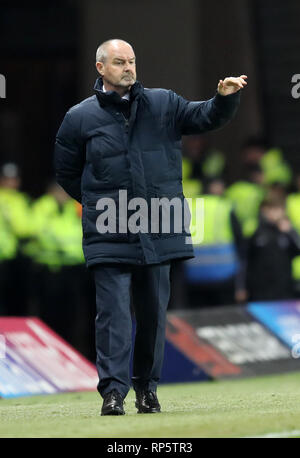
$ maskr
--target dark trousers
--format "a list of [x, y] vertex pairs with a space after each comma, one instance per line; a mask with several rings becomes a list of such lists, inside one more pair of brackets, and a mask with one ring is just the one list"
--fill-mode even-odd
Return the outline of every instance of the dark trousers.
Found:
[[163, 360], [165, 337], [166, 314], [170, 293], [170, 263], [159, 264], [161, 265], [144, 266], [101, 264], [92, 267], [96, 288], [96, 304], [97, 308], [96, 325], [96, 349], [97, 357], [96, 362], [99, 378], [98, 391], [102, 396], [115, 388], [125, 397], [130, 389], [130, 375], [129, 370], [132, 345], [132, 327], [131, 304], [132, 303], [136, 321], [136, 331], [133, 360], [133, 372], [132, 383], [135, 390], [143, 388], [155, 391], [160, 377]]

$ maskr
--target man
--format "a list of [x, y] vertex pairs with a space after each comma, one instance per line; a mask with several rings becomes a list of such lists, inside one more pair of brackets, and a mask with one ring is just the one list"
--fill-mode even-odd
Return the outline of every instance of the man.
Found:
[[[142, 199], [148, 203], [154, 198], [183, 199], [181, 179], [181, 135], [205, 132], [222, 126], [234, 116], [239, 102], [238, 91], [246, 85], [245, 77], [220, 79], [216, 96], [207, 102], [188, 102], [170, 90], [158, 89], [145, 89], [136, 79], [135, 53], [130, 45], [122, 40], [113, 39], [100, 45], [96, 54], [96, 68], [100, 75], [94, 87], [96, 95], [88, 98], [68, 111], [57, 135], [55, 156], [57, 180], [66, 191], [83, 205], [83, 248], [87, 265], [92, 271], [95, 279], [97, 312], [96, 321], [96, 344], [99, 379], [98, 390], [103, 398], [102, 415], [113, 415], [124, 414], [123, 401], [130, 387], [129, 364], [131, 349], [131, 322], [130, 307], [131, 291], [136, 321], [136, 332], [133, 363], [133, 386], [136, 392], [136, 406], [139, 413], [152, 413], [160, 411], [156, 390], [160, 375], [163, 358], [166, 313], [170, 292], [170, 260], [193, 257], [193, 248], [186, 241], [187, 231], [163, 233], [160, 221], [158, 231], [129, 230], [133, 207], [133, 199]], [[112, 213], [115, 226], [106, 232], [99, 225], [100, 209], [104, 210], [113, 200], [118, 210]], [[126, 198], [121, 197], [121, 191], [126, 191]], [[124, 218], [124, 214], [128, 209], [128, 216]]]
[[295, 258], [300, 255], [300, 237], [292, 225], [286, 213], [285, 205], [285, 201], [273, 196], [273, 198], [266, 199], [261, 203], [259, 223], [257, 229], [248, 242], [247, 257], [247, 285], [250, 301], [263, 301], [286, 300], [295, 297], [292, 273], [292, 263]]

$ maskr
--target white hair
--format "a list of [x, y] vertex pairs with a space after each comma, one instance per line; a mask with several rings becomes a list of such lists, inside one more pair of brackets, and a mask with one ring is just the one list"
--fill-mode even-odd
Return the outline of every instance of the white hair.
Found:
[[104, 63], [107, 57], [107, 49], [109, 45], [113, 42], [122, 42], [128, 44], [130, 47], [131, 45], [130, 44], [123, 40], [119, 39], [111, 39], [104, 42], [97, 48], [96, 55], [96, 62], [102, 62]]

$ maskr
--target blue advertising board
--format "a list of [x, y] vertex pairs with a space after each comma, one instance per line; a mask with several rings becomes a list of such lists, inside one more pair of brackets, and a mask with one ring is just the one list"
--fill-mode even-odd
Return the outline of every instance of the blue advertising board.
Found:
[[259, 321], [272, 332], [284, 343], [292, 350], [294, 358], [300, 358], [300, 301], [284, 301], [280, 302], [262, 302], [250, 303], [247, 308], [249, 312]]

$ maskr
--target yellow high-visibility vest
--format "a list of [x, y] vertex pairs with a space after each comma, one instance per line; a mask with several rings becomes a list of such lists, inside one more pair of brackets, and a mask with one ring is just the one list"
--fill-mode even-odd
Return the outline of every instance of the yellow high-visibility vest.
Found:
[[74, 265], [84, 263], [84, 258], [82, 250], [82, 230], [81, 219], [79, 216], [76, 202], [72, 199], [68, 199], [61, 208], [54, 197], [50, 195], [44, 195], [35, 202], [32, 209], [33, 227], [33, 235], [31, 240], [24, 249], [25, 253], [33, 258], [35, 262], [48, 265], [49, 267], [58, 268], [64, 265]]
[[232, 202], [233, 208], [242, 228], [243, 235], [246, 237], [250, 237], [255, 231], [257, 229], [259, 216], [259, 207], [265, 196], [265, 190], [259, 185], [245, 181], [240, 181], [231, 185], [225, 192], [226, 197]]
[[191, 223], [190, 227], [192, 239], [194, 245], [214, 245], [227, 244], [233, 242], [233, 237], [230, 213], [231, 215], [232, 206], [231, 202], [225, 197], [212, 195], [204, 195], [202, 196], [198, 196], [198, 205], [196, 198], [191, 199], [190, 212], [191, 210]]
[[[300, 193], [291, 194], [287, 197], [286, 204], [286, 209], [287, 215], [296, 231], [300, 234]], [[295, 280], [300, 280], [300, 256], [296, 256], [292, 262], [292, 275]]]

